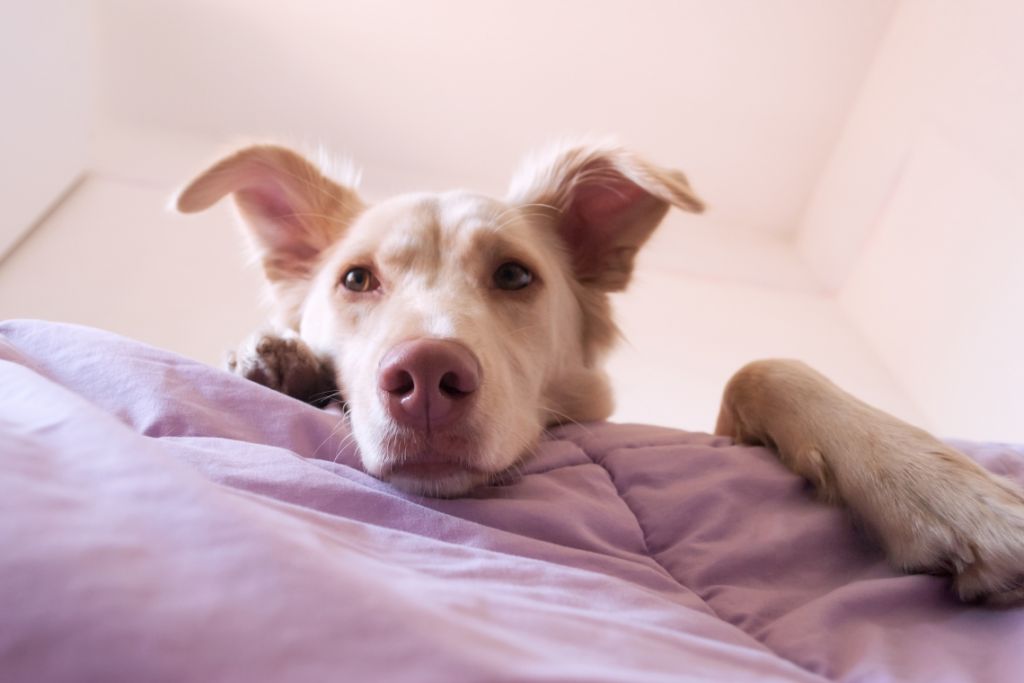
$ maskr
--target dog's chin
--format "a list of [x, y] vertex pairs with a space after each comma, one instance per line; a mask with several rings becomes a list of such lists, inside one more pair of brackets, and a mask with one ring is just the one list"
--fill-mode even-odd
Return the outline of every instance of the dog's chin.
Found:
[[367, 469], [376, 476], [404, 492], [431, 497], [455, 497], [465, 494], [475, 487], [491, 481], [497, 473], [481, 465], [479, 458], [481, 449], [478, 440], [469, 434], [443, 433], [427, 436], [411, 432], [402, 432], [384, 441], [382, 452], [375, 459], [378, 466]]
[[456, 465], [414, 464], [394, 468], [383, 478], [394, 487], [405, 492], [428, 497], [449, 498], [464, 495], [474, 488], [489, 481], [493, 475], [476, 470], [469, 469]]

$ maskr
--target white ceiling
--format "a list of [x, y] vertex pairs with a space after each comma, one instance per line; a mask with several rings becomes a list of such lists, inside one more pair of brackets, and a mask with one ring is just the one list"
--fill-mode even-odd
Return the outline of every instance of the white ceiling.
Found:
[[515, 162], [530, 148], [562, 135], [612, 134], [661, 163], [685, 169], [710, 206], [712, 223], [775, 235], [791, 235], [846, 118], [897, 0], [651, 0], [645, 2], [527, 1], [482, 2], [478, 0], [289, 2], [260, 0], [96, 0], [98, 108], [102, 126], [167, 129], [218, 141], [257, 136], [324, 145], [350, 155], [364, 168], [365, 185], [378, 192], [458, 186], [501, 192]]

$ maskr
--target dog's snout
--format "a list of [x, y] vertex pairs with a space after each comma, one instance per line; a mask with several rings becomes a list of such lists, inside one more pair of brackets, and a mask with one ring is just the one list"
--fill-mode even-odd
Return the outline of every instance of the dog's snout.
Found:
[[452, 425], [465, 415], [480, 384], [480, 365], [478, 359], [468, 348], [457, 342], [441, 339], [418, 339], [401, 343], [392, 348], [382, 359], [378, 373], [378, 382], [386, 408], [393, 419], [406, 426], [422, 430], [432, 430]]

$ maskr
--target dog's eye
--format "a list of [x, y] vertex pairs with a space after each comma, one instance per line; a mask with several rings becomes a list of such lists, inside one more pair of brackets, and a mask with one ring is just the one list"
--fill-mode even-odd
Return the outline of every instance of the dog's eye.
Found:
[[348, 289], [355, 292], [367, 292], [377, 289], [380, 285], [380, 283], [370, 270], [360, 267], [349, 269], [342, 278], [342, 284]]
[[493, 276], [494, 285], [499, 289], [506, 290], [519, 290], [525, 288], [533, 282], [533, 273], [520, 264], [513, 262], [507, 262], [498, 267]]

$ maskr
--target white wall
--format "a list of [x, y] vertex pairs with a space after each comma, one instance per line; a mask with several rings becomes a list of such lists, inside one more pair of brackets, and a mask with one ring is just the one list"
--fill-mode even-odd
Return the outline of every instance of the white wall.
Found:
[[789, 236], [854, 99], [896, 0], [644, 0], [524, 0], [338, 1], [210, 0], [99, 0], [100, 112], [108, 125], [173, 129], [216, 140], [253, 136], [325, 143], [336, 151], [350, 153], [365, 170], [365, 186], [376, 192], [468, 186], [490, 192], [504, 191], [513, 165], [526, 152], [556, 136], [581, 133], [614, 134], [664, 164], [685, 168], [712, 208], [707, 223]]
[[233, 218], [227, 204], [193, 217], [178, 216], [167, 210], [167, 189], [138, 181], [132, 184], [91, 174], [0, 267], [0, 318], [40, 318], [95, 326], [218, 365], [225, 351], [236, 346], [246, 336], [266, 323], [266, 314], [259, 306], [263, 283], [257, 268], [246, 268], [241, 236], [232, 228]]
[[[202, 0], [49, 0], [3, 6], [0, 29], [5, 98], [0, 185], [8, 227], [29, 223], [82, 167], [92, 91], [100, 130], [89, 161], [91, 178], [0, 269], [0, 316], [39, 315], [100, 325], [211, 361], [259, 322], [257, 274], [244, 268], [224, 210], [185, 220], [162, 212], [168, 194], [225, 142], [267, 135], [350, 152], [364, 168], [367, 194], [458, 185], [499, 192], [520, 153], [555, 134], [612, 131], [656, 160], [685, 168], [713, 208], [707, 217], [672, 216], [646, 255], [637, 290], [618, 301], [634, 343], [611, 360], [625, 402], [619, 417], [669, 421], [674, 393], [685, 394], [683, 426], [706, 427], [719, 387], [731, 368], [752, 357], [776, 354], [804, 356], [865, 397], [947, 435], [1024, 440], [1019, 316], [1024, 288], [1020, 267], [1024, 182], [1024, 4], [1009, 0], [721, 0], [469, 2]], [[89, 7], [95, 10], [97, 81], [92, 88], [83, 52]], [[784, 243], [795, 227], [810, 273]], [[823, 298], [815, 274], [835, 296]]]
[[0, 259], [49, 208], [58, 197], [81, 175], [88, 165], [89, 135], [93, 106], [91, 98], [91, 40], [93, 27], [87, 3], [71, 0], [34, 0], [30, 2], [8, 2], [0, 5], [0, 87], [3, 93], [2, 118], [0, 129], [0, 204], [3, 208], [3, 219], [0, 223]]
[[[110, 146], [84, 183], [0, 266], [0, 317], [40, 317], [98, 326], [217, 365], [225, 352], [266, 321], [258, 304], [262, 287], [257, 267], [246, 268], [239, 231], [234, 229], [229, 202], [197, 215], [180, 216], [164, 210], [170, 188], [216, 150], [187, 136], [165, 135], [161, 137], [125, 136]], [[741, 241], [699, 224], [678, 231], [666, 225], [639, 256], [635, 281], [629, 292], [615, 295], [615, 307], [626, 338], [608, 362], [617, 400], [615, 419], [699, 430], [712, 429], [724, 383], [737, 368], [754, 357], [774, 355], [803, 358], [859, 396], [899, 416], [929, 428], [843, 314], [834, 298], [818, 293], [811, 274], [792, 249], [755, 235]]]
[[822, 278], [839, 293], [841, 303], [930, 422], [941, 426], [946, 435], [1024, 441], [1024, 207], [1024, 4], [1013, 1], [906, 0], [899, 8], [849, 122], [807, 212], [800, 237], [800, 248]]

